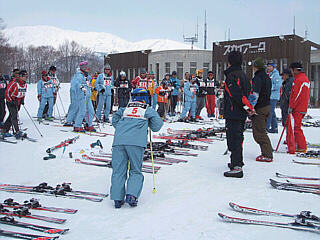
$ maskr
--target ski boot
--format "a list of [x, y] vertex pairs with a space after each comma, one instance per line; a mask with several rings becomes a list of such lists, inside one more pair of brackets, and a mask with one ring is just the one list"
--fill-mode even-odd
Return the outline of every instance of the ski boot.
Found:
[[121, 208], [124, 203], [124, 201], [122, 200], [114, 200], [114, 206], [116, 209]]
[[127, 194], [126, 195], [126, 199], [125, 201], [132, 207], [136, 207], [138, 203], [138, 200], [133, 195]]
[[257, 157], [256, 160], [256, 161], [261, 162], [271, 162], [274, 160], [271, 158], [265, 157], [261, 155]]
[[18, 139], [22, 139], [27, 137], [27, 134], [21, 131], [19, 131], [15, 134], [15, 138]]
[[45, 120], [49, 121], [53, 121], [53, 118], [51, 117], [46, 117]]
[[186, 118], [180, 118], [176, 121], [181, 122], [186, 122]]
[[73, 129], [74, 132], [85, 133], [85, 129], [81, 127], [74, 127], [74, 131]]
[[72, 127], [74, 125], [71, 123], [66, 122], [62, 125], [65, 127]]
[[224, 176], [227, 177], [242, 178], [243, 176], [243, 172], [241, 167], [237, 166], [234, 167], [234, 168], [228, 171], [224, 172]]
[[94, 132], [96, 132], [96, 129], [92, 126], [87, 126], [89, 127], [85, 127], [85, 131]]

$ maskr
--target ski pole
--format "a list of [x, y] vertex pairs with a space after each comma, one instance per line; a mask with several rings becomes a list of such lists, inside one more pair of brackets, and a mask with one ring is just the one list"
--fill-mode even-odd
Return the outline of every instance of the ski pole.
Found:
[[57, 91], [57, 95], [59, 98], [62, 106], [63, 112], [64, 110], [64, 114], [66, 117], [66, 114], [62, 100], [60, 96], [59, 91]]
[[287, 126], [289, 117], [291, 117], [291, 115], [289, 116], [288, 114], [287, 120], [286, 118], [285, 124], [283, 129], [279, 140], [276, 148], [275, 152], [277, 152], [282, 138], [285, 130]]
[[43, 136], [38, 128], [33, 120], [31, 116], [24, 105], [22, 105], [24, 108], [27, 114], [33, 123], [35, 127], [39, 133], [42, 138]]
[[62, 122], [62, 120], [59, 109], [58, 110], [58, 105], [56, 104], [54, 104], [56, 107], [58, 114], [60, 122], [61, 124]]
[[150, 146], [150, 151], [152, 163], [152, 167], [153, 179], [153, 193], [156, 193], [155, 180], [155, 173], [154, 160], [152, 146], [152, 131], [153, 130], [149, 129]]

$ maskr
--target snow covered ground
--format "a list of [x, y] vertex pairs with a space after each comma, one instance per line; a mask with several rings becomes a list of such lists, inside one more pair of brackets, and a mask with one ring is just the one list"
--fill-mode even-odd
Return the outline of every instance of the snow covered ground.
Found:
[[[274, 155], [274, 163], [262, 163], [254, 161], [260, 153], [258, 145], [254, 141], [251, 132], [245, 132], [244, 153], [244, 179], [232, 179], [223, 177], [223, 172], [227, 170], [228, 156], [222, 155], [226, 149], [226, 142], [217, 141], [209, 145], [209, 152], [199, 152], [199, 157], [181, 157], [189, 162], [167, 166], [162, 166], [156, 177], [156, 193], [152, 193], [152, 174], [145, 174], [144, 188], [137, 208], [131, 208], [126, 205], [116, 211], [113, 206], [113, 202], [108, 198], [99, 203], [73, 199], [0, 192], [0, 201], [10, 197], [18, 201], [23, 201], [36, 196], [44, 206], [75, 208], [79, 210], [77, 214], [73, 215], [40, 211], [31, 211], [35, 214], [66, 218], [67, 222], [62, 226], [34, 220], [22, 220], [26, 222], [58, 227], [70, 228], [70, 232], [60, 238], [69, 240], [80, 239], [92, 240], [119, 239], [215, 239], [223, 240], [244, 239], [293, 239], [298, 240], [311, 239], [319, 239], [319, 234], [270, 227], [225, 223], [218, 218], [217, 213], [221, 212], [228, 215], [263, 220], [274, 220], [287, 222], [291, 219], [262, 216], [246, 215], [232, 211], [228, 206], [229, 201], [251, 207], [295, 214], [303, 210], [309, 210], [320, 216], [319, 196], [315, 195], [275, 190], [269, 185], [269, 178], [275, 178], [275, 172], [292, 175], [320, 177], [320, 168], [316, 166], [305, 166], [292, 163], [294, 156], [280, 153]], [[46, 155], [45, 150], [76, 134], [72, 132], [68, 133], [60, 131], [62, 128], [51, 126], [38, 125], [44, 137], [40, 137], [23, 109], [20, 110], [20, 118], [23, 123], [22, 128], [27, 127], [28, 136], [39, 139], [37, 143], [26, 141], [15, 144], [0, 143], [0, 183], [35, 185], [45, 181], [52, 185], [64, 182], [71, 182], [74, 189], [109, 193], [111, 173], [111, 169], [76, 164], [73, 159], [69, 158], [68, 153], [72, 151], [74, 158], [80, 156], [79, 152], [83, 148], [88, 154], [90, 150], [89, 144], [95, 142], [98, 138], [85, 135], [81, 135], [77, 142], [67, 147], [66, 151], [63, 156], [61, 150], [56, 151], [57, 158], [46, 161], [41, 159]], [[32, 116], [36, 115], [38, 104], [35, 85], [29, 85], [26, 100], [26, 106]], [[320, 129], [313, 128], [304, 128], [307, 140], [313, 143], [320, 143]], [[203, 126], [178, 123], [165, 124], [160, 132], [165, 132], [168, 127], [175, 129], [191, 128], [195, 129]], [[69, 85], [64, 83], [61, 93], [64, 105], [67, 111], [69, 99]], [[108, 136], [100, 139], [106, 152], [111, 152], [112, 137]], [[1, 225], [2, 229], [38, 234], [30, 230]], [[269, 134], [274, 148], [277, 144], [280, 134]], [[308, 112], [314, 117], [320, 118], [319, 108]], [[106, 126], [102, 131], [113, 133], [114, 129], [110, 126]], [[59, 102], [60, 112], [63, 111]], [[205, 116], [205, 109], [201, 114]], [[280, 147], [284, 150], [284, 144]]]

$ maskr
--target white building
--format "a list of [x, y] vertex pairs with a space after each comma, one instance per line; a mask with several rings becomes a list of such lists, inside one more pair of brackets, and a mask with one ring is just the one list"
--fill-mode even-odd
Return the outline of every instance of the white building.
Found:
[[165, 73], [171, 73], [176, 70], [178, 79], [183, 79], [185, 71], [195, 75], [196, 69], [203, 69], [204, 73], [204, 76], [207, 76], [207, 72], [212, 69], [212, 50], [167, 50], [163, 51], [150, 52], [148, 55], [148, 69], [149, 71], [153, 70], [158, 80], [162, 80]]

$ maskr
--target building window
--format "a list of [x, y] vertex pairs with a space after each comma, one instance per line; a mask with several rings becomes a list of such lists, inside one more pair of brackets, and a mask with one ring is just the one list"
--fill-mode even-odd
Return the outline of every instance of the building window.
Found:
[[196, 75], [197, 63], [195, 62], [190, 62], [190, 75]]
[[150, 71], [154, 70], [152, 68], [152, 64], [150, 64], [150, 68], [149, 71]]
[[177, 62], [177, 78], [179, 79], [183, 79], [183, 62]]
[[133, 69], [128, 69], [128, 79], [133, 80]]
[[205, 80], [208, 76], [208, 74], [210, 63], [203, 63], [203, 77]]
[[281, 58], [280, 61], [280, 65], [278, 70], [281, 72], [283, 72], [283, 70], [288, 68], [288, 62], [287, 58]]
[[170, 75], [170, 62], [166, 62], [165, 65], [165, 73], [169, 73]]
[[160, 76], [159, 78], [160, 70], [159, 63], [156, 63], [156, 79], [159, 85]]

